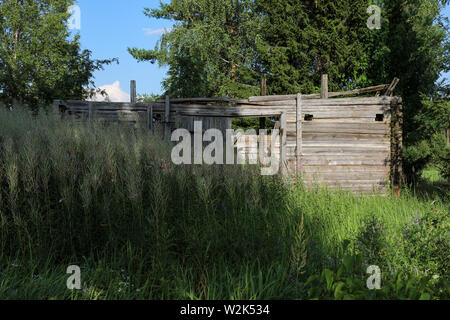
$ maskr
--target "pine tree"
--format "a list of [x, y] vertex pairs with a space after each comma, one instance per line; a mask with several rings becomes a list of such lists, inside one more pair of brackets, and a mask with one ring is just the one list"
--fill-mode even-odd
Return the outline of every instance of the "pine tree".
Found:
[[271, 0], [257, 0], [258, 9], [264, 13], [264, 40], [267, 48], [263, 64], [268, 75], [268, 89], [270, 94], [314, 93], [320, 91], [320, 84], [321, 74], [325, 73], [329, 75], [331, 90], [349, 89], [367, 83], [367, 76], [366, 71], [368, 59], [361, 36], [367, 32], [367, 0], [344, 0], [340, 1], [326, 0], [319, 1]]

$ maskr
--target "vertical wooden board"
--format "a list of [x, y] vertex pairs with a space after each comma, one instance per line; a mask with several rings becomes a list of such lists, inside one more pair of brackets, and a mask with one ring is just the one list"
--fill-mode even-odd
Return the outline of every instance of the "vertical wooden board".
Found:
[[89, 121], [93, 121], [94, 119], [94, 104], [93, 102], [89, 102], [88, 111], [88, 117]]
[[287, 116], [286, 112], [281, 113], [280, 122], [280, 133], [281, 137], [280, 150], [280, 167], [282, 175], [286, 175], [287, 173], [287, 122], [286, 120]]
[[170, 96], [168, 95], [166, 95], [165, 100], [165, 104], [164, 123], [164, 140], [167, 141], [169, 140], [170, 128], [169, 129], [170, 111]]
[[136, 81], [135, 80], [131, 80], [130, 83], [130, 100], [132, 104], [136, 103], [137, 101], [136, 85]]
[[322, 76], [321, 85], [321, 99], [328, 99], [329, 94], [328, 91], [328, 76], [327, 74], [323, 74]]
[[402, 154], [403, 142], [402, 135], [403, 137], [402, 126], [403, 122], [402, 103], [401, 99], [395, 97], [392, 103], [391, 141], [391, 184], [395, 195], [400, 196], [401, 190], [401, 185], [404, 180], [402, 165]]
[[149, 104], [147, 108], [147, 127], [152, 133], [154, 132], [153, 127], [153, 104]]
[[302, 146], [303, 142], [302, 129], [302, 96], [301, 94], [297, 94], [297, 104], [296, 109], [297, 107], [296, 117], [297, 121], [296, 126], [297, 127], [296, 134], [296, 168], [297, 174], [301, 174], [302, 163], [301, 162]]

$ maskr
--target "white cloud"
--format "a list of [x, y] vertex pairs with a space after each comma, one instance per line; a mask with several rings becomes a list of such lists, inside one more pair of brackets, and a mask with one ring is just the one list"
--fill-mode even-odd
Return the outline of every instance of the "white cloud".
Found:
[[90, 100], [95, 101], [99, 101], [99, 102], [108, 100], [111, 102], [129, 102], [130, 100], [130, 95], [122, 90], [120, 87], [120, 83], [119, 81], [115, 81], [114, 83], [110, 85], [106, 85], [99, 87], [101, 89], [105, 91], [108, 95], [107, 97], [104, 97], [99, 94], [97, 94]]
[[147, 34], [148, 36], [155, 35], [159, 35], [159, 36], [165, 33], [171, 32], [172, 28], [164, 28], [156, 29], [144, 28], [142, 29], [146, 36]]

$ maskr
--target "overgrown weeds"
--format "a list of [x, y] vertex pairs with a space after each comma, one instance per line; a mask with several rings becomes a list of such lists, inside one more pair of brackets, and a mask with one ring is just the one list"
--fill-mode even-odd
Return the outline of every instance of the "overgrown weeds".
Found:
[[[278, 177], [262, 177], [258, 168], [250, 166], [176, 166], [170, 160], [170, 150], [160, 138], [144, 129], [97, 123], [75, 123], [44, 114], [34, 117], [21, 110], [11, 111], [0, 109], [0, 268], [3, 272], [0, 282], [0, 298], [13, 299], [279, 299], [330, 298], [328, 294], [309, 295], [305, 283], [312, 275], [321, 275], [324, 269], [339, 270], [345, 256], [363, 255], [367, 264], [376, 264], [393, 277], [420, 263], [419, 269], [434, 261], [430, 256], [412, 258], [414, 252], [397, 244], [411, 218], [425, 219], [430, 210], [448, 213], [447, 201], [437, 199], [419, 199], [407, 192], [399, 199], [382, 196], [357, 196], [341, 191], [332, 192], [324, 189], [306, 190], [300, 181], [288, 184]], [[70, 292], [66, 286], [66, 268], [70, 265], [80, 265], [82, 272], [83, 290]], [[439, 269], [448, 259], [440, 243], [433, 255], [439, 255], [435, 270], [441, 272], [446, 269]], [[417, 247], [422, 243], [412, 241], [413, 233], [401, 240]], [[372, 230], [363, 221], [376, 216]], [[430, 224], [423, 223], [424, 233], [431, 230]], [[431, 293], [429, 298], [443, 298], [442, 294]], [[449, 223], [447, 213], [442, 223], [444, 229]], [[448, 232], [438, 234], [448, 240]], [[431, 276], [424, 273], [415, 276]], [[382, 224], [383, 230], [375, 228]]]

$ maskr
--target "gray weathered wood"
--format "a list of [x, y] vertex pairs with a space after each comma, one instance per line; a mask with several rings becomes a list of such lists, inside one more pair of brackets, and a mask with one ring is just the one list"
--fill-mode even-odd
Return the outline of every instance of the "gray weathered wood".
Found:
[[[329, 98], [334, 98], [342, 96], [351, 95], [363, 94], [382, 91], [388, 88], [390, 85], [385, 84], [381, 85], [373, 86], [370, 87], [340, 92], [329, 92], [328, 95]], [[256, 102], [286, 101], [287, 100], [295, 100], [296, 95], [271, 95], [273, 96], [268, 96], [264, 98], [262, 97], [251, 97], [247, 100], [251, 103]], [[321, 94], [310, 94], [302, 96], [303, 100], [317, 99], [321, 98]]]
[[93, 102], [90, 102], [88, 106], [88, 119], [89, 121], [93, 121], [94, 119], [94, 106]]
[[286, 147], [287, 149], [287, 130], [286, 113], [282, 113], [280, 119], [280, 134], [281, 138], [280, 147], [280, 168], [282, 175], [286, 175], [287, 173], [287, 165], [286, 160], [287, 152]]
[[303, 135], [302, 124], [303, 120], [302, 101], [302, 96], [301, 94], [297, 94], [296, 119], [296, 124], [297, 128], [296, 133], [296, 157], [297, 165], [296, 170], [299, 175], [302, 171], [302, 161], [301, 154], [302, 156], [303, 139]]
[[167, 143], [169, 141], [170, 137], [169, 138], [170, 133], [170, 129], [169, 125], [170, 115], [171, 108], [170, 97], [169, 95], [166, 95], [165, 102], [164, 124], [164, 139]]
[[153, 133], [154, 133], [153, 120], [153, 104], [150, 104], [147, 108], [147, 128]]
[[321, 99], [328, 99], [328, 76], [327, 74], [323, 74], [321, 80], [321, 96], [320, 94]]
[[137, 102], [136, 85], [136, 81], [135, 80], [131, 80], [130, 83], [130, 102], [134, 104], [135, 103]]
[[400, 79], [396, 77], [395, 77], [392, 82], [389, 86], [385, 93], [385, 96], [392, 96], [394, 91], [396, 87], [400, 81]]

